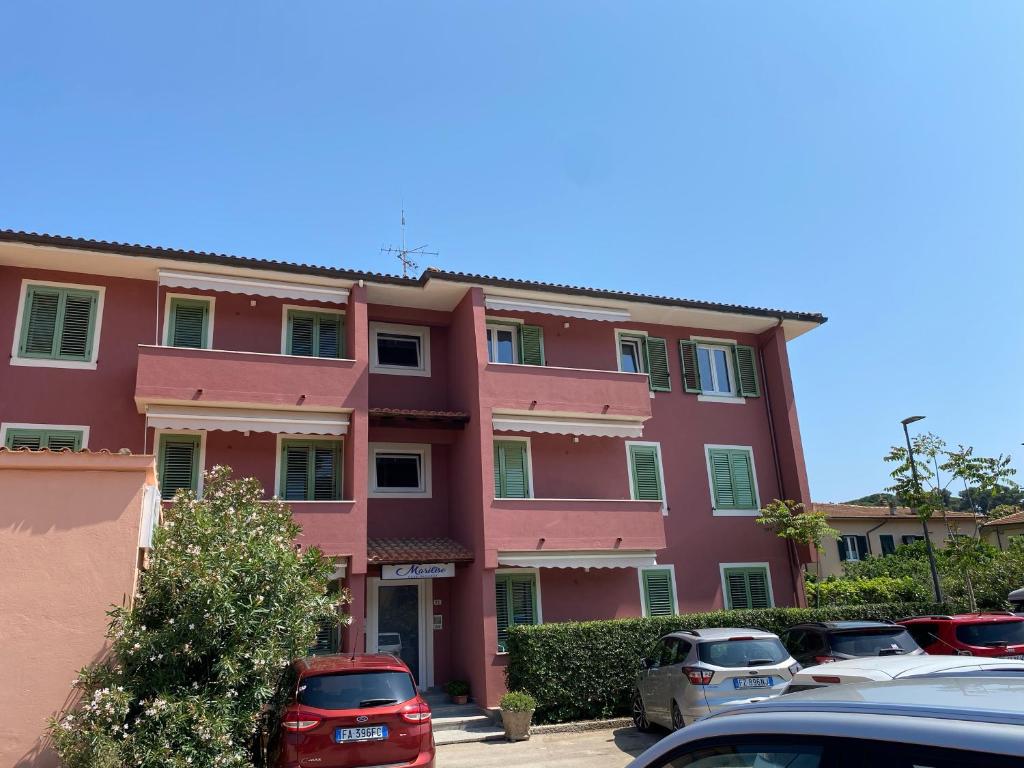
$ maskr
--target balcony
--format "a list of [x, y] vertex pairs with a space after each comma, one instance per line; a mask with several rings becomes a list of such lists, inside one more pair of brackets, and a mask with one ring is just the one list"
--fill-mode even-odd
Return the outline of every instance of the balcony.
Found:
[[366, 533], [365, 506], [358, 505], [353, 501], [316, 502], [288, 501], [284, 503], [291, 508], [293, 518], [303, 529], [297, 541], [304, 546], [316, 546], [325, 554], [332, 557], [351, 555], [356, 559], [365, 559], [366, 547]]
[[517, 499], [494, 499], [488, 512], [487, 529], [487, 548], [502, 551], [524, 551], [573, 550], [603, 551], [658, 550], [666, 546], [661, 501], [587, 499]]
[[135, 398], [140, 411], [148, 404], [226, 405], [243, 407], [334, 411], [354, 408], [354, 391], [362, 369], [352, 360], [293, 356], [286, 355], [139, 345]]

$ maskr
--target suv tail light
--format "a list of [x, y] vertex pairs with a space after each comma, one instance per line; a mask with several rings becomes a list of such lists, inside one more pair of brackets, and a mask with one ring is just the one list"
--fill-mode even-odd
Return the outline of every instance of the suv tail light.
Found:
[[301, 732], [311, 730], [321, 723], [321, 718], [311, 713], [292, 711], [285, 713], [282, 720], [281, 725], [285, 730], [293, 732]]
[[711, 684], [714, 675], [714, 671], [696, 667], [688, 666], [682, 668], [682, 672], [688, 679], [691, 684], [703, 686]]
[[432, 716], [430, 708], [424, 701], [418, 700], [410, 703], [402, 707], [399, 711], [400, 716], [405, 722], [412, 723], [421, 723], [430, 720]]
[[839, 660], [835, 657], [829, 656], [815, 656], [814, 660], [816, 664], [826, 664], [836, 662]]

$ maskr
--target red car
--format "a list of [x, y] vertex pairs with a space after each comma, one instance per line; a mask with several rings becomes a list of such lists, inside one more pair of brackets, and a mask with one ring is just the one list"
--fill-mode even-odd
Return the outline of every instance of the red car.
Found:
[[347, 768], [357, 766], [399, 765], [410, 768], [433, 768], [435, 754], [430, 707], [420, 696], [410, 669], [396, 657], [386, 654], [310, 656], [294, 662], [282, 682], [283, 689], [278, 699], [284, 703], [269, 714], [267, 726], [266, 764], [278, 768]]
[[935, 615], [914, 617], [899, 621], [914, 639], [929, 655], [969, 655], [985, 657], [1024, 659], [1024, 618], [1008, 613], [979, 613], [949, 616]]

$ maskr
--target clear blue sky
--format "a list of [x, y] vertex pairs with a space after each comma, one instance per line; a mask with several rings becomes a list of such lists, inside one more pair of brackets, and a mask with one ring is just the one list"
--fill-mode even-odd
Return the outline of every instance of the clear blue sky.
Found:
[[430, 243], [444, 268], [826, 313], [831, 322], [790, 345], [812, 491], [818, 500], [841, 500], [882, 488], [887, 480], [880, 456], [901, 437], [899, 419], [921, 412], [928, 428], [990, 454], [1024, 452], [1024, 4], [1018, 1], [672, 2], [203, 2], [170, 3], [7, 3], [0, 13], [4, 33], [0, 56], [0, 226], [385, 271], [397, 266], [377, 249], [397, 239], [400, 202], [408, 209], [411, 241]]

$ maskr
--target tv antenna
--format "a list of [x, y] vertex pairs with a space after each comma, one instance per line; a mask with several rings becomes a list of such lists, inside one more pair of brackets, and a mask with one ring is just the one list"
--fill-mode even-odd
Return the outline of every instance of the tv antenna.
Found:
[[415, 270], [419, 267], [413, 257], [426, 256], [435, 256], [439, 253], [425, 250], [428, 246], [425, 244], [412, 248], [407, 248], [406, 243], [406, 221], [403, 207], [401, 211], [401, 246], [398, 248], [391, 246], [383, 247], [380, 249], [382, 253], [393, 255], [402, 263], [402, 277], [408, 277], [409, 270]]

